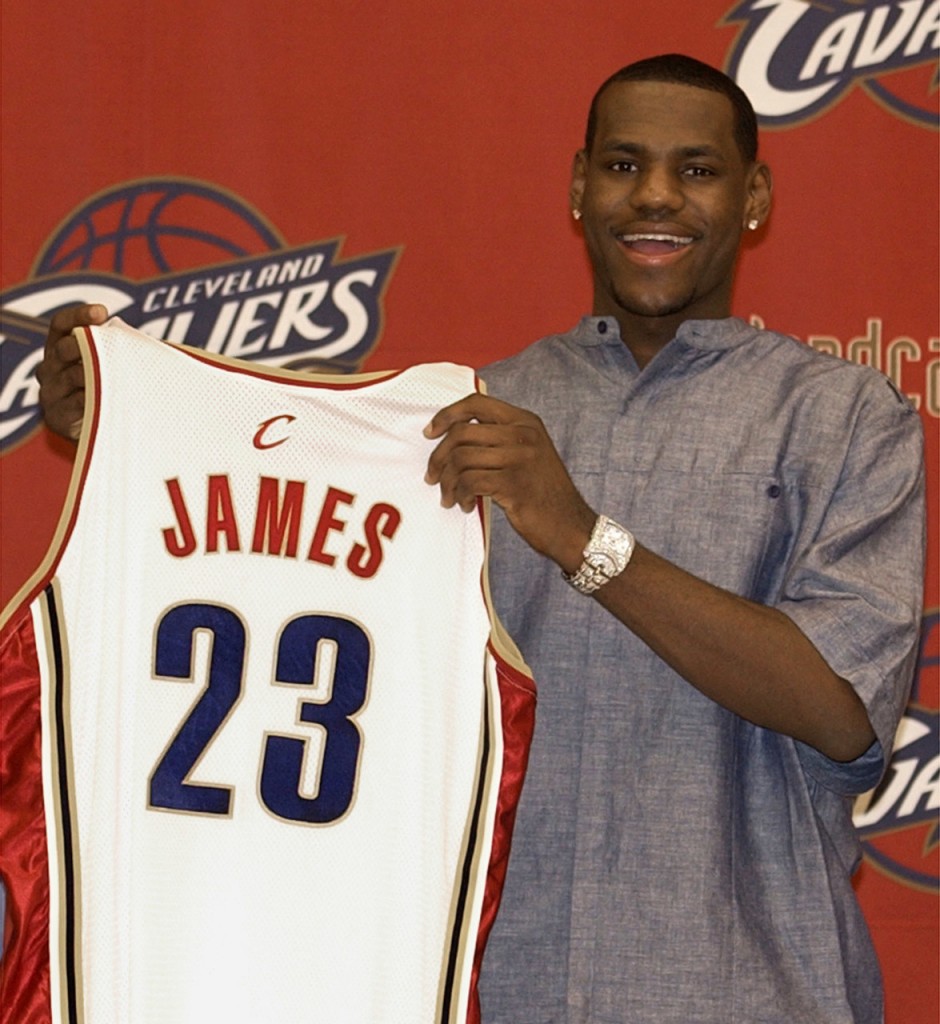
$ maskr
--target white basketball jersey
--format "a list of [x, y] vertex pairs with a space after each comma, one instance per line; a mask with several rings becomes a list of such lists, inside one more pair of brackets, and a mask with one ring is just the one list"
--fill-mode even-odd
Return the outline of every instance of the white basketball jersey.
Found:
[[491, 613], [486, 580], [486, 514], [441, 508], [439, 491], [422, 481], [432, 443], [421, 432], [435, 411], [476, 389], [473, 371], [450, 364], [429, 364], [390, 374], [316, 377], [241, 363], [153, 340], [116, 320], [79, 333], [86, 376], [86, 412], [68, 507], [44, 566], [5, 617], [5, 639], [26, 629], [34, 635], [42, 704], [42, 785], [50, 878], [49, 999], [55, 1024], [248, 1023], [411, 1024], [476, 1020], [476, 976], [498, 899], [533, 721], [535, 691], [527, 669]]

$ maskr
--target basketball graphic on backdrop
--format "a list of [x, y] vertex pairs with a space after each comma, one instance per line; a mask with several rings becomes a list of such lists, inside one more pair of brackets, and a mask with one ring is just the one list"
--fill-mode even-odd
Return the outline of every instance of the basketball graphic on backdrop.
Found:
[[237, 196], [204, 183], [173, 178], [125, 183], [94, 196], [71, 214], [53, 234], [40, 253], [32, 271], [31, 277], [87, 270], [109, 271], [138, 280], [197, 267], [207, 266], [284, 247], [284, 239], [259, 213]]

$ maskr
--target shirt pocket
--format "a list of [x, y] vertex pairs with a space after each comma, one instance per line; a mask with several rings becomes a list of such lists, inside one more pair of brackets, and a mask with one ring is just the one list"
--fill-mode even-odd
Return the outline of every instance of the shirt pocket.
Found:
[[[685, 465], [669, 460], [606, 473], [598, 509], [630, 529], [640, 543], [691, 573], [725, 589], [763, 603], [772, 603], [796, 536], [794, 512], [800, 502], [800, 482], [776, 466], [776, 456], [750, 457], [745, 464], [729, 465], [718, 457], [710, 461], [689, 459]], [[598, 490], [597, 481], [592, 481], [592, 490]]]

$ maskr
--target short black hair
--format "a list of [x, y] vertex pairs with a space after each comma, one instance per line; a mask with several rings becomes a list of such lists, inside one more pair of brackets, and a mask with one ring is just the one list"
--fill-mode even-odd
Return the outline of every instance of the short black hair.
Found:
[[652, 81], [688, 85], [724, 94], [732, 104], [734, 119], [734, 136], [743, 157], [749, 163], [756, 160], [758, 148], [758, 125], [753, 106], [745, 93], [730, 77], [708, 64], [683, 54], [663, 54], [635, 62], [620, 69], [603, 82], [592, 99], [588, 117], [585, 138], [585, 150], [590, 154], [596, 131], [598, 102], [605, 90], [614, 83], [626, 81]]

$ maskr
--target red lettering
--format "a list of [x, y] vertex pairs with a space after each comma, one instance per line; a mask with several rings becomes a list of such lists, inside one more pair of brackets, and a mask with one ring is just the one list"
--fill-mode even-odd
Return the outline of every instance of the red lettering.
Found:
[[[342, 506], [351, 507], [358, 496], [337, 487], [328, 486], [321, 504], [306, 559], [331, 567], [341, 563], [354, 575], [362, 579], [373, 578], [383, 563], [389, 542], [395, 537], [402, 521], [402, 513], [391, 503], [378, 502], [371, 506], [362, 523], [359, 539], [341, 543], [334, 535], [343, 534], [350, 524]], [[259, 475], [256, 508], [250, 549], [252, 553], [291, 558], [298, 558], [308, 482]], [[207, 480], [204, 553], [241, 552], [240, 530], [235, 508], [232, 482], [227, 474], [208, 474]], [[200, 546], [179, 477], [164, 480], [175, 520], [172, 525], [162, 529], [163, 541], [168, 554], [177, 558], [192, 555]], [[341, 550], [330, 550], [332, 544]]]
[[276, 478], [260, 477], [258, 501], [252, 545], [252, 552], [296, 557], [305, 486], [304, 482], [285, 480], [284, 501], [280, 504], [279, 484]]
[[223, 475], [210, 475], [208, 479], [206, 536], [206, 552], [217, 552], [220, 534], [224, 536], [228, 551], [240, 551], [240, 545], [237, 525], [228, 477]]
[[335, 564], [336, 557], [325, 550], [327, 536], [331, 531], [341, 532], [345, 529], [346, 523], [334, 517], [334, 513], [338, 504], [352, 505], [355, 499], [354, 495], [330, 486], [324, 501], [311, 544], [307, 559], [331, 566]]
[[166, 528], [162, 531], [167, 551], [174, 557], [182, 557], [192, 554], [196, 547], [196, 541], [191, 521], [182, 492], [178, 478], [165, 481], [177, 522], [178, 536], [173, 527]]
[[362, 578], [370, 578], [375, 575], [384, 557], [380, 535], [390, 540], [393, 538], [401, 522], [401, 514], [398, 509], [391, 505], [377, 502], [370, 510], [364, 523], [366, 546], [359, 543], [354, 544], [347, 560], [347, 568], [354, 574]]

